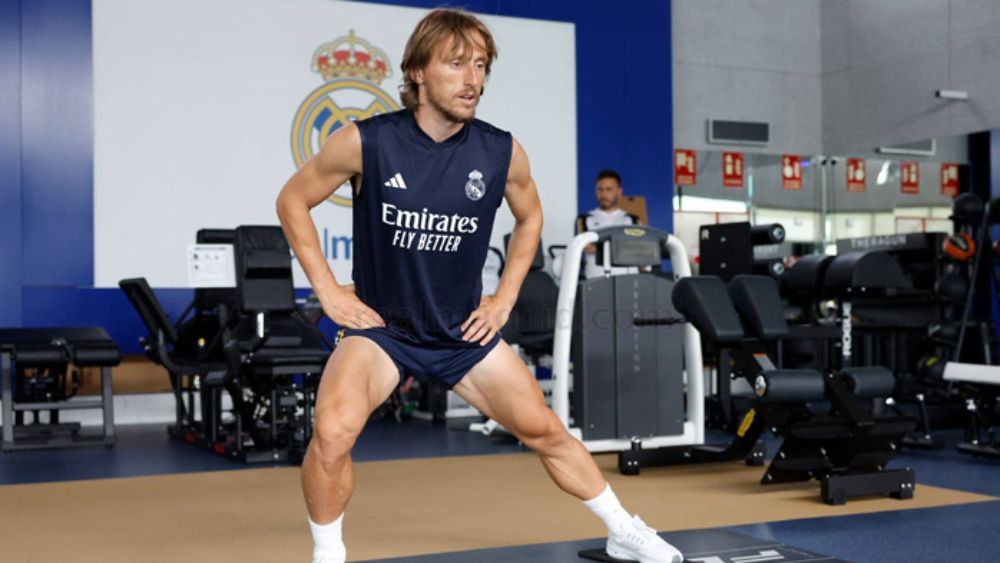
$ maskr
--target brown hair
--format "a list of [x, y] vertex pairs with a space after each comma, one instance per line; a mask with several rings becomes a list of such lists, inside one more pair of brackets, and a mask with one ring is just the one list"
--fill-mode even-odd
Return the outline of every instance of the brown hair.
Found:
[[618, 172], [614, 170], [610, 169], [604, 169], [599, 172], [596, 179], [598, 182], [603, 179], [607, 178], [614, 179], [620, 187], [622, 183], [621, 182], [621, 178]]
[[409, 38], [405, 48], [401, 65], [403, 80], [400, 90], [402, 103], [408, 109], [415, 109], [418, 105], [418, 85], [413, 81], [412, 72], [425, 68], [430, 62], [438, 45], [449, 38], [455, 38], [455, 47], [471, 58], [473, 46], [478, 46], [487, 52], [486, 75], [489, 76], [492, 63], [497, 57], [497, 49], [493, 36], [483, 22], [468, 12], [457, 9], [438, 8], [426, 15], [417, 25]]

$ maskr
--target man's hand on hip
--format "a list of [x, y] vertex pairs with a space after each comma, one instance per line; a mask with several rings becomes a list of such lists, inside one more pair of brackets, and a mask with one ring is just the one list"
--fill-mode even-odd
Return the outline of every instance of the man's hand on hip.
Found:
[[489, 343], [506, 323], [510, 315], [511, 307], [493, 296], [483, 296], [480, 305], [461, 326], [463, 333], [463, 340], [471, 342], [478, 342], [482, 347]]
[[324, 313], [338, 325], [345, 328], [360, 329], [366, 329], [385, 326], [385, 322], [378, 313], [363, 303], [357, 296], [354, 284], [345, 286], [339, 286], [335, 289], [317, 295], [323, 307]]

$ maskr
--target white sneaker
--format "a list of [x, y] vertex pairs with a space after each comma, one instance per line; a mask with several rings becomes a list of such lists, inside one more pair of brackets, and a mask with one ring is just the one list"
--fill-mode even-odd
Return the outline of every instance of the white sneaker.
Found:
[[683, 563], [684, 558], [681, 552], [658, 536], [655, 530], [646, 525], [637, 515], [630, 520], [624, 523], [618, 529], [611, 532], [608, 539], [606, 549], [608, 555], [614, 559], [637, 561], [641, 563]]
[[322, 553], [313, 553], [312, 563], [346, 563], [346, 550], [342, 543], [341, 545], [336, 548], [326, 550]]

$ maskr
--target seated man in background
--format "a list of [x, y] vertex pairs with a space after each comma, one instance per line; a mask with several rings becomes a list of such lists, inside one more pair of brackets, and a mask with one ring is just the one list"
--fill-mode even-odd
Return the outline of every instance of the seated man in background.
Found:
[[[623, 193], [620, 175], [615, 170], [606, 169], [599, 172], [596, 179], [596, 196], [598, 207], [585, 214], [579, 216], [576, 230], [577, 234], [606, 227], [638, 224], [637, 218], [618, 207]], [[590, 245], [585, 249], [584, 262], [584, 278], [589, 279], [604, 276], [604, 268], [596, 263], [596, 249], [595, 245]], [[618, 275], [637, 272], [637, 268], [619, 267], [612, 267], [610, 275]]]

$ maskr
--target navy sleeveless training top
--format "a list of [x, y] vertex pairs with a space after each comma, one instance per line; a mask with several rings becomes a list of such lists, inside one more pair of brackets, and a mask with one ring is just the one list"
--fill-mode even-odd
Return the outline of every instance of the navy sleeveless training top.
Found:
[[405, 109], [356, 122], [362, 139], [363, 165], [360, 190], [353, 200], [353, 275], [358, 297], [381, 315], [392, 334], [412, 342], [445, 347], [479, 345], [462, 341], [461, 325], [479, 305], [481, 296], [481, 275], [489, 245], [496, 212], [504, 195], [512, 150], [512, 135], [479, 120], [466, 123], [458, 133], [438, 144], [420, 129], [412, 112]]

